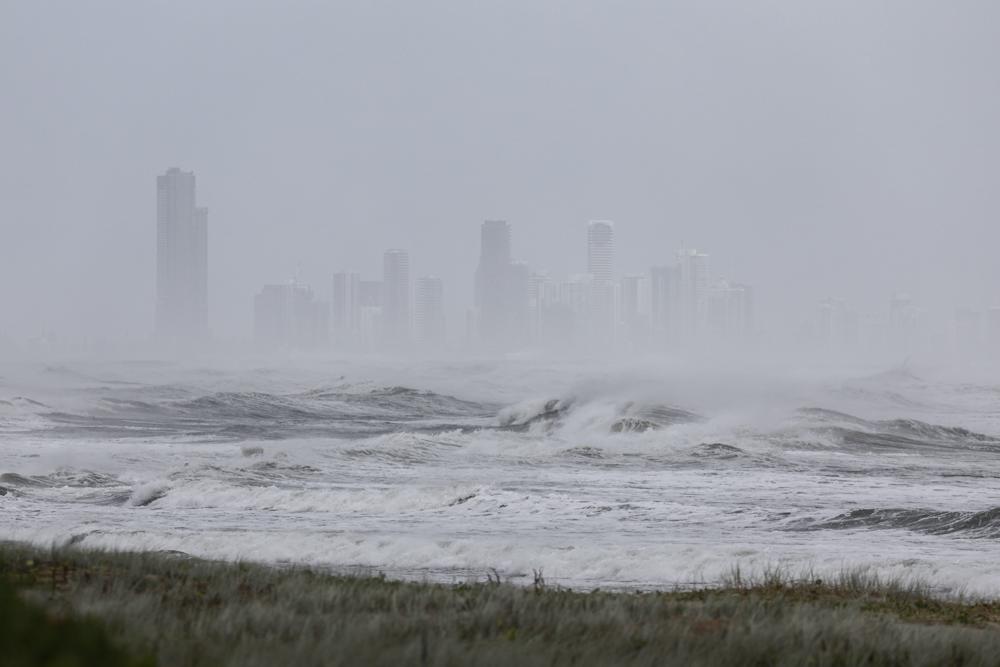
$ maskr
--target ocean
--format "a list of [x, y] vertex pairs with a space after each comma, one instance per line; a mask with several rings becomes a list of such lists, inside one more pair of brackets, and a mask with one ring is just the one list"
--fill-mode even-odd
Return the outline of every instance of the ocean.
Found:
[[961, 381], [927, 369], [859, 369], [709, 370], [663, 362], [591, 363], [522, 358], [497, 361], [438, 362], [294, 360], [276, 363], [183, 364], [164, 362], [17, 363], [0, 367], [0, 540], [131, 550], [178, 551], [199, 557], [311, 566], [409, 579], [454, 582], [495, 576], [530, 584], [538, 572], [551, 584], [583, 589], [650, 589], [713, 585], [739, 568], [744, 575], [781, 567], [794, 576], [831, 576], [849, 567], [925, 581], [943, 591], [1000, 595], [1000, 385]]

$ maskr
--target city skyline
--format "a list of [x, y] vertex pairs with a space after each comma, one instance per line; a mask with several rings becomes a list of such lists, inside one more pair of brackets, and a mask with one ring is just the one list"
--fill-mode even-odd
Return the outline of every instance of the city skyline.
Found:
[[[984, 310], [999, 304], [1000, 203], [992, 183], [1000, 137], [995, 128], [991, 20], [1000, 9], [962, 10], [928, 2], [827, 6], [814, 15], [799, 4], [733, 5], [719, 14], [697, 4], [647, 4], [622, 10], [584, 0], [560, 13], [520, 1], [477, 11], [446, 12], [441, 6], [386, 11], [376, 6], [242, 7], [237, 31], [230, 12], [185, 1], [183, 12], [156, 6], [133, 12], [111, 5], [64, 8], [71, 20], [52, 21], [53, 8], [18, 2], [5, 13], [6, 82], [9, 101], [0, 111], [12, 132], [4, 152], [0, 222], [8, 234], [0, 248], [0, 332], [17, 341], [55, 337], [145, 340], [155, 315], [150, 177], [173, 165], [197, 171], [199, 205], [211, 208], [208, 236], [213, 253], [208, 279], [212, 335], [244, 338], [252, 326], [248, 293], [295, 276], [328, 301], [331, 265], [378, 278], [385, 248], [406, 248], [413, 259], [413, 276], [438, 274], [448, 291], [449, 325], [462, 329], [478, 253], [450, 257], [452, 248], [477, 244], [481, 220], [496, 217], [517, 225], [514, 258], [559, 276], [581, 272], [582, 227], [589, 220], [615, 220], [618, 265], [629, 273], [671, 263], [678, 247], [706, 249], [716, 275], [754, 285], [758, 318], [791, 331], [824, 297], [843, 298], [858, 312], [883, 313], [892, 292], [910, 292], [936, 326], [950, 325], [958, 308]], [[515, 59], [506, 52], [512, 34], [524, 37]], [[912, 35], [938, 34], [931, 48]], [[167, 35], [189, 35], [180, 51]], [[479, 35], [483, 48], [468, 49], [469, 35]], [[213, 37], [224, 32], [231, 41], [224, 50]], [[426, 31], [408, 32], [409, 21], [418, 21]], [[294, 48], [278, 46], [295, 33]]]
[[[585, 251], [580, 264], [586, 270], [561, 277], [513, 257], [513, 226], [506, 220], [488, 219], [480, 223], [479, 261], [471, 280], [473, 297], [465, 312], [463, 332], [448, 314], [445, 283], [436, 272], [413, 275], [409, 251], [395, 247], [383, 251], [381, 280], [364, 279], [360, 272], [332, 269], [328, 298], [297, 278], [263, 285], [253, 298], [252, 340], [262, 349], [332, 349], [344, 352], [373, 351], [407, 352], [452, 349], [497, 353], [549, 348], [584, 354], [608, 355], [632, 352], [679, 352], [700, 345], [734, 346], [775, 334], [774, 329], [759, 328], [756, 307], [758, 292], [751, 285], [711, 272], [709, 254], [683, 245], [671, 262], [653, 265], [644, 271], [617, 265], [616, 224], [610, 220], [590, 220], [585, 223]], [[198, 204], [195, 172], [173, 167], [156, 177], [156, 314], [153, 330], [160, 345], [205, 347], [210, 337], [207, 275], [209, 263], [207, 209]], [[830, 351], [892, 345], [914, 350], [924, 337], [925, 310], [908, 294], [895, 291], [890, 300], [887, 319], [859, 313], [844, 299], [828, 296], [816, 300], [814, 313], [804, 315], [796, 339]], [[1000, 344], [1000, 307], [955, 309], [952, 343], [964, 348]]]

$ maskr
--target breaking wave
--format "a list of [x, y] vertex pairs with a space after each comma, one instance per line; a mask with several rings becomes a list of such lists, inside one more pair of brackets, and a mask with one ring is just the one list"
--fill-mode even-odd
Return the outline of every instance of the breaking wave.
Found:
[[826, 520], [799, 527], [803, 530], [815, 530], [830, 529], [841, 530], [865, 528], [902, 529], [933, 535], [957, 535], [981, 538], [1000, 538], [1000, 506], [989, 509], [980, 511], [937, 511], [922, 509], [857, 509]]
[[841, 412], [819, 408], [805, 408], [798, 412], [806, 420], [797, 424], [806, 433], [816, 433], [825, 436], [828, 442], [832, 442], [847, 450], [863, 449], [883, 451], [918, 452], [922, 450], [947, 449], [952, 450], [961, 449], [1000, 453], [1000, 438], [959, 427], [938, 425], [912, 419], [868, 420]]
[[147, 387], [141, 399], [131, 396], [103, 396], [92, 409], [80, 412], [52, 410], [43, 413], [50, 423], [48, 430], [52, 435], [102, 437], [153, 437], [172, 434], [188, 435], [227, 440], [240, 440], [248, 438], [279, 439], [328, 435], [338, 437], [395, 431], [405, 424], [414, 427], [466, 427], [490, 418], [495, 414], [497, 406], [459, 399], [453, 396], [399, 386], [377, 387], [364, 384], [314, 389], [304, 392], [284, 394], [252, 391], [242, 392], [217, 392], [194, 397], [178, 397], [178, 389], [166, 386], [161, 396]]

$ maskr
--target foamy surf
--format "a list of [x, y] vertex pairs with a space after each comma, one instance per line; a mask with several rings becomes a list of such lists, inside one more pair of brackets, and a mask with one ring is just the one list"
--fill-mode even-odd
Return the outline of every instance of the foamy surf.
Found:
[[665, 587], [714, 583], [738, 564], [745, 573], [773, 566], [832, 573], [850, 565], [927, 578], [943, 587], [999, 594], [997, 497], [1000, 490], [1000, 412], [989, 403], [997, 390], [889, 374], [844, 380], [776, 378], [763, 388], [739, 378], [687, 375], [670, 369], [630, 370], [590, 379], [588, 369], [510, 363], [453, 368], [335, 367], [261, 373], [156, 367], [156, 381], [139, 381], [149, 369], [120, 366], [43, 372], [0, 383], [0, 505], [5, 515], [0, 538], [119, 549], [177, 550], [203, 557], [306, 563], [335, 569], [374, 568], [397, 576], [453, 580], [495, 569], [515, 580], [543, 568], [549, 581], [579, 587]]

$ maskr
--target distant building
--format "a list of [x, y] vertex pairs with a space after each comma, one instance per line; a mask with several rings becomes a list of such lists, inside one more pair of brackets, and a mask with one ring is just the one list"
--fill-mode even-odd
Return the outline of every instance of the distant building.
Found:
[[615, 233], [614, 224], [610, 221], [590, 221], [587, 227], [587, 272], [591, 276], [590, 289], [591, 288], [588, 339], [600, 345], [607, 345], [614, 337], [615, 311], [615, 277], [614, 273], [615, 255]]
[[359, 283], [359, 303], [362, 308], [367, 307], [376, 307], [381, 308], [383, 304], [383, 285], [382, 281], [362, 280]]
[[621, 332], [620, 338], [628, 345], [632, 347], [642, 347], [646, 344], [650, 327], [650, 304], [649, 279], [646, 275], [636, 274], [623, 276], [620, 282], [619, 321]]
[[537, 344], [541, 342], [542, 331], [541, 326], [543, 312], [546, 305], [547, 290], [551, 289], [552, 283], [546, 272], [530, 272], [527, 283], [528, 321], [528, 338], [532, 343]]
[[446, 324], [444, 306], [443, 285], [440, 278], [434, 276], [420, 277], [416, 283], [416, 305], [415, 322], [416, 338], [418, 342], [427, 347], [437, 347], [443, 345], [446, 340]]
[[529, 296], [531, 288], [531, 271], [529, 265], [522, 261], [511, 261], [509, 269], [508, 287], [507, 326], [509, 347], [522, 347], [528, 340], [530, 322], [529, 303]]
[[649, 285], [651, 342], [654, 348], [662, 348], [677, 340], [681, 331], [681, 273], [678, 265], [660, 266], [651, 268]]
[[411, 317], [410, 300], [410, 262], [408, 253], [404, 250], [393, 249], [385, 251], [383, 259], [382, 316], [382, 333], [384, 342], [389, 346], [398, 347], [407, 345], [410, 340]]
[[340, 347], [352, 347], [359, 342], [361, 319], [361, 281], [358, 273], [340, 272], [334, 274], [331, 304], [331, 323], [334, 343]]
[[615, 235], [614, 222], [602, 220], [600, 221], [589, 221], [587, 229], [587, 272], [593, 276], [593, 280], [597, 282], [612, 282], [614, 278], [615, 252]]
[[510, 346], [510, 334], [513, 328], [510, 318], [513, 302], [515, 298], [511, 266], [511, 233], [509, 223], [503, 220], [487, 220], [482, 223], [480, 231], [480, 258], [475, 274], [475, 284], [474, 288], [478, 338], [488, 347], [497, 348]]
[[707, 304], [709, 280], [708, 265], [708, 256], [693, 249], [683, 249], [677, 255], [680, 274], [680, 318], [681, 329], [686, 337], [693, 337], [704, 330], [707, 322]]
[[359, 285], [359, 333], [358, 343], [360, 347], [370, 350], [375, 349], [382, 342], [382, 303], [383, 285], [382, 281], [360, 280]]
[[329, 335], [329, 319], [327, 305], [314, 300], [312, 290], [304, 285], [289, 283], [290, 284], [267, 285], [256, 295], [254, 305], [254, 331], [256, 343], [261, 347], [286, 349], [319, 347], [327, 342]]
[[194, 173], [172, 168], [157, 178], [157, 237], [156, 334], [162, 340], [174, 343], [189, 343], [206, 338], [208, 333], [207, 278], [208, 247], [207, 240], [207, 210], [196, 205], [196, 185]]
[[733, 340], [745, 339], [750, 335], [753, 325], [753, 308], [752, 289], [747, 285], [721, 280], [709, 287], [707, 301], [707, 323], [710, 331], [718, 338]]
[[858, 339], [858, 316], [848, 305], [845, 300], [837, 298], [827, 298], [820, 301], [817, 313], [815, 329], [815, 338], [827, 348], [841, 348], [854, 345]]

